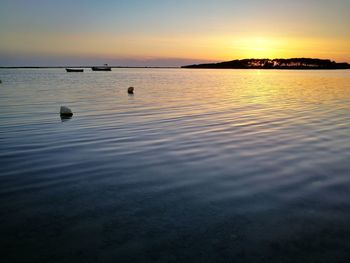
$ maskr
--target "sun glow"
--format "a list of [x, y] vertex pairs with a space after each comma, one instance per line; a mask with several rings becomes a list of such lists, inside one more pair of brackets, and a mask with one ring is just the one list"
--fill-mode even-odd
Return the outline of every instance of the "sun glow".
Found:
[[284, 53], [284, 46], [286, 46], [286, 42], [282, 39], [277, 38], [259, 37], [247, 37], [243, 38], [239, 38], [235, 40], [233, 44], [242, 58], [268, 58], [275, 57]]
[[253, 50], [258, 51], [265, 51], [269, 49], [269, 45], [271, 44], [267, 42], [270, 42], [266, 39], [262, 38], [257, 38], [252, 41], [252, 45], [255, 45], [252, 48]]

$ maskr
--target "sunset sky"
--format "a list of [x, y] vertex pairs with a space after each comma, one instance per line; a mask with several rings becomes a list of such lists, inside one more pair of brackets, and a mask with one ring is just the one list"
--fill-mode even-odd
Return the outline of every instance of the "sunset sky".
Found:
[[350, 0], [342, 0], [232, 0], [99, 0], [0, 0], [0, 66], [21, 66], [86, 65], [108, 63], [114, 65], [137, 66], [177, 66], [185, 64], [215, 61], [223, 61], [244, 58], [277, 58], [306, 57], [329, 58], [338, 62], [350, 62]]

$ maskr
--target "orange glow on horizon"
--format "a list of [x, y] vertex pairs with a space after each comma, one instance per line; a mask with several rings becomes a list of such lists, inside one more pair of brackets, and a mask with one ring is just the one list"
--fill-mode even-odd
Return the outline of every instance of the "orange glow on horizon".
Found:
[[[350, 38], [338, 39], [294, 37], [256, 36], [252, 37], [244, 35], [240, 36], [229, 37], [225, 35], [200, 36], [188, 37], [190, 36], [158, 37], [146, 36], [142, 35], [138, 36], [124, 36], [120, 37], [109, 34], [77, 34], [73, 35], [63, 34], [56, 34], [52, 35], [48, 38], [39, 34], [23, 34], [19, 42], [17, 33], [5, 40], [10, 44], [11, 52], [19, 52], [25, 48], [27, 52], [44, 54], [86, 56], [94, 57], [143, 59], [152, 58], [188, 58], [201, 60], [222, 61], [226, 61], [235, 59], [254, 58], [282, 58], [303, 57], [326, 58], [340, 62], [350, 62], [350, 49], [348, 43], [350, 43]], [[46, 41], [45, 47], [39, 44]]]

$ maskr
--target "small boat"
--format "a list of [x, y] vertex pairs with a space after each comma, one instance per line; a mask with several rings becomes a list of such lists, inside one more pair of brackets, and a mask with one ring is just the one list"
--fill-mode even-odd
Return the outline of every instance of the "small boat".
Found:
[[95, 71], [111, 71], [111, 67], [109, 66], [107, 65], [109, 64], [104, 64], [104, 66], [98, 66], [92, 67], [92, 70]]
[[84, 72], [84, 69], [74, 68], [66, 68], [66, 71], [69, 72]]

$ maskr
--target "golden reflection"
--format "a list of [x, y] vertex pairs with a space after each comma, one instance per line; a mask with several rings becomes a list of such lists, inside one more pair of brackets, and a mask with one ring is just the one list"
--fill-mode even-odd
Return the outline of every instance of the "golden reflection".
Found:
[[[301, 104], [304, 108], [307, 105], [318, 105], [325, 104], [329, 101], [344, 99], [344, 89], [349, 89], [350, 85], [348, 80], [345, 76], [346, 71], [330, 72], [325, 72], [321, 75], [319, 71], [297, 71], [299, 77], [295, 77], [295, 71], [291, 70], [231, 70], [227, 70], [225, 78], [226, 84], [219, 94], [229, 99], [234, 105], [263, 105], [267, 104], [273, 108], [285, 108], [289, 105]], [[239, 79], [235, 79], [236, 72], [245, 77]]]

